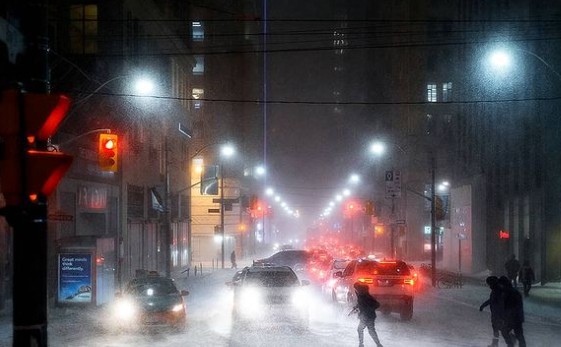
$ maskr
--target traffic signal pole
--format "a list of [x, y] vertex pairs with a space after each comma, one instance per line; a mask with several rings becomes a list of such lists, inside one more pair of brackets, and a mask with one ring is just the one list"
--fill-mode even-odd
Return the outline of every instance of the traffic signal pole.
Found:
[[436, 205], [435, 182], [435, 175], [436, 167], [434, 154], [431, 151], [431, 159], [430, 157], [431, 165], [431, 278], [432, 286], [436, 288]]
[[3, 124], [0, 128], [0, 138], [4, 141], [3, 154], [0, 158], [0, 169], [1, 191], [5, 198], [6, 206], [0, 209], [0, 215], [4, 216], [13, 230], [13, 346], [22, 347], [43, 347], [48, 345], [47, 289], [48, 255], [47, 211], [47, 197], [54, 189], [70, 165], [72, 158], [64, 153], [48, 152], [47, 147], [49, 139], [67, 113], [70, 101], [64, 96], [50, 94], [50, 77], [48, 63], [47, 0], [22, 0], [19, 9], [19, 28], [24, 38], [24, 50], [18, 62], [15, 81], [18, 86], [16, 90], [3, 90], [0, 100], [0, 106]]
[[[29, 176], [21, 181], [22, 202], [20, 207], [21, 213], [14, 225], [13, 255], [14, 259], [13, 306], [13, 346], [48, 346], [47, 330], [48, 323], [47, 310], [47, 204], [45, 195], [39, 194], [32, 206], [25, 195]], [[22, 19], [22, 30], [26, 45], [23, 57], [22, 73], [26, 73], [26, 76], [18, 76], [18, 80], [23, 81], [24, 90], [31, 92], [46, 93], [50, 88], [50, 81], [48, 61], [47, 1], [37, 1], [25, 1], [26, 10]], [[22, 99], [20, 94], [20, 132], [19, 136], [20, 144], [21, 172], [27, 176], [24, 138], [25, 139], [26, 124], [23, 116], [24, 112]], [[37, 149], [46, 150], [46, 142], [38, 143]]]

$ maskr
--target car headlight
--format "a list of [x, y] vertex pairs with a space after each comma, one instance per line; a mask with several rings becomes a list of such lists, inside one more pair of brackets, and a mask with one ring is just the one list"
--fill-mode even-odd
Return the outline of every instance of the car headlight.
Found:
[[116, 303], [114, 311], [115, 317], [121, 320], [130, 320], [136, 317], [137, 312], [137, 308], [136, 306], [132, 301], [128, 300], [121, 300]]
[[308, 292], [302, 288], [298, 288], [298, 290], [295, 290], [292, 294], [292, 303], [295, 305], [303, 307], [304, 306], [308, 305], [310, 297]]
[[246, 287], [248, 288], [243, 288], [240, 294], [239, 300], [237, 303], [240, 312], [246, 316], [250, 316], [254, 317], [258, 315], [262, 306], [262, 296], [263, 294], [259, 288], [253, 287]]
[[172, 311], [175, 312], [179, 312], [183, 310], [184, 309], [184, 305], [182, 304], [176, 304], [178, 305], [173, 306]]

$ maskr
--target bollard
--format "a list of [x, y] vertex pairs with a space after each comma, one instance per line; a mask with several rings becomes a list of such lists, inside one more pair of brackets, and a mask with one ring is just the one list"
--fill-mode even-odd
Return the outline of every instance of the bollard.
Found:
[[202, 261], [200, 264], [200, 274], [202, 277], [203, 268]]
[[194, 273], [195, 278], [197, 274], [197, 267], [195, 264]]

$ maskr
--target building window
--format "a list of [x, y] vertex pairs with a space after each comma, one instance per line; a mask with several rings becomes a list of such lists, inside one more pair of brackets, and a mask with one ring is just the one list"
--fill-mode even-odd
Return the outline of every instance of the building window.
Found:
[[427, 101], [430, 102], [437, 102], [437, 85], [435, 84], [427, 84]]
[[74, 54], [95, 54], [98, 50], [97, 42], [98, 26], [98, 12], [97, 5], [70, 5], [70, 51]]
[[345, 33], [340, 32], [336, 30], [335, 30], [333, 34], [333, 45], [335, 49], [335, 54], [339, 55], [344, 53], [344, 47], [346, 47], [348, 43], [345, 37]]
[[447, 102], [451, 100], [452, 86], [452, 82], [447, 82], [442, 84], [442, 100], [443, 102]]
[[203, 75], [204, 73], [204, 56], [202, 55], [195, 55], [194, 58], [196, 62], [196, 64], [194, 68], [193, 69], [193, 75]]
[[192, 24], [192, 35], [193, 41], [203, 41], [204, 39], [204, 28], [202, 22], [198, 21], [193, 21]]

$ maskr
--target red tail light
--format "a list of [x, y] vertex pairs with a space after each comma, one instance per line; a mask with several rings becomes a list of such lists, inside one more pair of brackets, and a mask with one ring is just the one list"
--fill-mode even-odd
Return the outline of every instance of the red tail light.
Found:
[[404, 282], [405, 284], [409, 284], [413, 286], [415, 284], [415, 280], [411, 278], [412, 279], [405, 279]]

